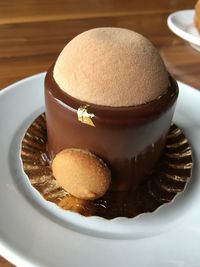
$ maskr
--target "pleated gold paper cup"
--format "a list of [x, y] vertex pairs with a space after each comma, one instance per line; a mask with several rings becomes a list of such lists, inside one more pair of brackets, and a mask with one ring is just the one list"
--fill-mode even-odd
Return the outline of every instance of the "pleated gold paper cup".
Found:
[[147, 212], [153, 212], [159, 207], [166, 203], [170, 203], [178, 193], [183, 192], [188, 182], [190, 181], [192, 172], [192, 151], [187, 139], [182, 132], [176, 125], [172, 125], [168, 134], [165, 149], [157, 167], [152, 174], [145, 178], [141, 184], [137, 192], [107, 192], [102, 198], [92, 201], [87, 201], [76, 198], [71, 195], [58, 185], [52, 174], [51, 165], [46, 148], [47, 139], [45, 114], [42, 114], [33, 122], [27, 130], [22, 141], [21, 157], [24, 170], [31, 184], [41, 195], [45, 200], [54, 203], [62, 209], [76, 212], [85, 216], [98, 216], [108, 219], [112, 219], [118, 217], [122, 217], [133, 218], [138, 215]]

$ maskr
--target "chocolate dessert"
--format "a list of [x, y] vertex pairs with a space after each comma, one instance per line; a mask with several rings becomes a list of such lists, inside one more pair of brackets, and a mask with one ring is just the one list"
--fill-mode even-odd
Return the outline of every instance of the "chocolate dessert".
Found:
[[[57, 180], [69, 193], [81, 199], [95, 199], [102, 196], [106, 191], [118, 193], [136, 192], [144, 179], [153, 172], [158, 163], [165, 145], [166, 137], [170, 127], [178, 94], [178, 87], [176, 82], [167, 71], [163, 62], [156, 49], [146, 38], [139, 34], [129, 30], [118, 28], [97, 28], [85, 32], [79, 35], [66, 45], [55, 63], [48, 71], [45, 80], [45, 96], [48, 143], [47, 148], [54, 175]], [[67, 153], [70, 151], [79, 151], [84, 157], [84, 164], [79, 153]], [[57, 160], [61, 152], [62, 164]], [[71, 174], [75, 178], [71, 184]], [[90, 192], [85, 195], [79, 192]], [[84, 178], [87, 185], [84, 187]], [[83, 177], [85, 172], [87, 177]], [[89, 188], [92, 183], [93, 187]]]

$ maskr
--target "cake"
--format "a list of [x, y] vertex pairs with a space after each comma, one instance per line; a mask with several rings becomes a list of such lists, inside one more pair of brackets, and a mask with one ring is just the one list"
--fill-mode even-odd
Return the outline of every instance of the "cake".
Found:
[[195, 6], [195, 14], [194, 21], [195, 25], [199, 32], [200, 32], [200, 0], [198, 0]]
[[[126, 29], [109, 27], [107, 28], [97, 28], [81, 33], [69, 42], [64, 48], [56, 61], [47, 72], [45, 80], [45, 95], [46, 117], [48, 140], [48, 154], [55, 178], [68, 192], [79, 198], [92, 200], [101, 196], [107, 192], [136, 192], [144, 179], [152, 173], [158, 163], [165, 145], [166, 137], [170, 127], [178, 94], [178, 87], [176, 82], [168, 72], [158, 52], [150, 41], [138, 33]], [[91, 172], [93, 176], [92, 180], [95, 190], [101, 187], [101, 183], [105, 183], [100, 192], [93, 194], [81, 194], [79, 179], [82, 185], [87, 184], [85, 189], [91, 191], [90, 184], [83, 174], [88, 173], [80, 170], [81, 168], [92, 169], [96, 165], [101, 166]], [[72, 184], [70, 181], [69, 172], [71, 167], [74, 179]], [[80, 159], [84, 155], [84, 163], [80, 163]], [[103, 170], [100, 175], [96, 175], [99, 169]], [[63, 159], [60, 165], [59, 157]], [[77, 177], [77, 173], [82, 174]]]

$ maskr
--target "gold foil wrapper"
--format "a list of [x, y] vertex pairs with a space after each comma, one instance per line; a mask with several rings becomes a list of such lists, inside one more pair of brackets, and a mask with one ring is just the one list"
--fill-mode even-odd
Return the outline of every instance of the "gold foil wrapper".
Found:
[[121, 216], [132, 218], [144, 212], [152, 212], [160, 206], [173, 200], [176, 195], [184, 190], [186, 185], [191, 178], [192, 166], [192, 151], [187, 139], [179, 128], [173, 124], [170, 129], [163, 155], [160, 160], [159, 166], [151, 176], [144, 180], [136, 194], [124, 192], [108, 192], [100, 199], [93, 201], [89, 201], [81, 200], [72, 196], [59, 186], [53, 176], [46, 151], [46, 145], [47, 139], [45, 115], [43, 113], [33, 122], [26, 132], [22, 142], [21, 156], [24, 170], [31, 184], [41, 195], [44, 199], [54, 203], [63, 209], [74, 211], [86, 216], [100, 216], [109, 219]]

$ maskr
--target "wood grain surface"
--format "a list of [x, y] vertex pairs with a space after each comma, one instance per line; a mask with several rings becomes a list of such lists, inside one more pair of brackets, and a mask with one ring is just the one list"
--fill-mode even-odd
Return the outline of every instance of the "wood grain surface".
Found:
[[[130, 0], [56, 0], [0, 0], [0, 90], [12, 83], [25, 77], [41, 72], [46, 71], [55, 60], [61, 50], [67, 42], [80, 32], [96, 27], [108, 26], [123, 27], [138, 31], [150, 39], [158, 48], [169, 70], [175, 78], [200, 89], [200, 54], [179, 38], [174, 35], [168, 28], [166, 22], [167, 16], [172, 12], [183, 9], [193, 9], [197, 0], [172, 0], [164, 1], [156, 0], [152, 1], [146, 0], [138, 0], [134, 1]], [[0, 256], [0, 267], [9, 267], [13, 266]]]

